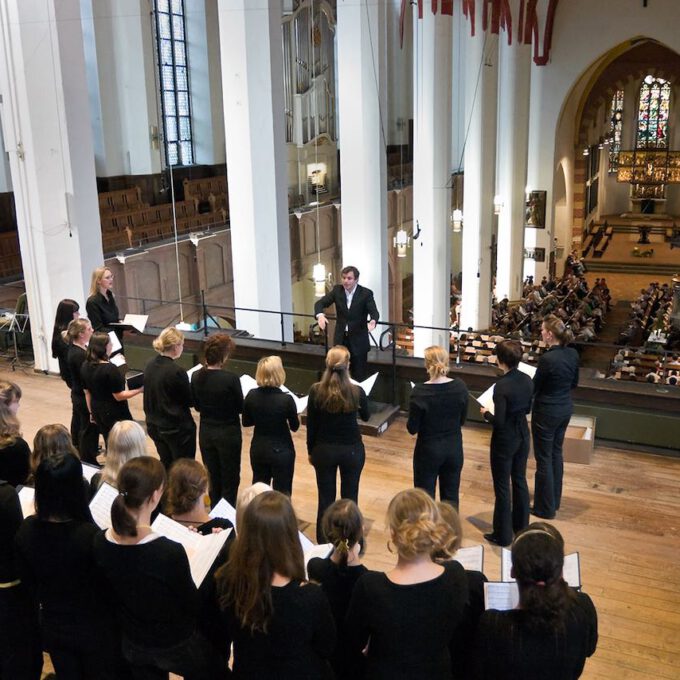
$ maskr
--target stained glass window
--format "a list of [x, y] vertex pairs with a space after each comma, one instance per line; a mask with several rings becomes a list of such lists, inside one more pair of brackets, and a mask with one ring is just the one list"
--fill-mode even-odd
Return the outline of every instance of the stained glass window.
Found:
[[189, 86], [189, 77], [185, 36], [184, 0], [155, 0], [156, 34], [159, 72], [160, 100], [162, 112], [166, 161], [169, 165], [189, 165], [194, 163]]
[[611, 100], [610, 113], [609, 144], [609, 173], [615, 173], [618, 169], [619, 153], [621, 150], [621, 144], [623, 124], [623, 114], [624, 90], [617, 90]]
[[649, 75], [644, 78], [640, 90], [637, 137], [637, 148], [667, 148], [668, 140], [668, 126], [670, 103], [670, 83], [662, 79]]

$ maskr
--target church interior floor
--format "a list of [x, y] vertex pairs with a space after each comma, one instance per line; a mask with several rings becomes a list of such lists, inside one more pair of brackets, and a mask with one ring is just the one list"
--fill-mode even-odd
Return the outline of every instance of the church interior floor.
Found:
[[[564, 535], [568, 552], [579, 551], [583, 588], [593, 599], [598, 610], [600, 638], [596, 653], [587, 663], [583, 678], [620, 679], [676, 678], [680, 662], [680, 521], [680, 458], [664, 457], [597, 446], [591, 466], [566, 463], [563, 504], [555, 524]], [[388, 502], [397, 491], [412, 486], [413, 438], [406, 433], [404, 418], [398, 418], [381, 438], [365, 438], [366, 464], [361, 480], [360, 501], [368, 529], [365, 562], [369, 568], [384, 570], [395, 564], [395, 557], [388, 551], [384, 517]], [[490, 431], [487, 427], [465, 427], [463, 432], [466, 463], [462, 473], [460, 501], [465, 535], [464, 545], [483, 544], [482, 533], [490, 530], [494, 498], [488, 460]], [[2, 365], [0, 378], [18, 382], [24, 391], [19, 414], [25, 438], [30, 444], [38, 428], [49, 422], [70, 423], [70, 403], [64, 383], [57, 377], [21, 371], [13, 372]], [[313, 539], [317, 497], [314, 472], [307, 462], [304, 428], [293, 436], [298, 454], [293, 491], [293, 504], [308, 536]], [[485, 544], [485, 572], [491, 580], [500, 578], [500, 548]], [[242, 462], [242, 484], [249, 484], [251, 477], [248, 454], [252, 430], [245, 429]], [[142, 400], [139, 396], [130, 401], [134, 417], [143, 421]], [[528, 472], [529, 486], [533, 488], [534, 463], [530, 459]], [[148, 440], [149, 453], [156, 455], [152, 442]]]
[[[680, 264], [680, 249], [671, 249], [669, 243], [663, 241], [663, 237], [655, 234], [650, 235], [650, 244], [638, 244], [638, 234], [626, 233], [615, 233], [601, 258], [596, 259], [601, 263], [612, 262], [630, 262], [639, 264], [642, 259], [645, 264], [653, 265], [658, 264]], [[632, 253], [636, 246], [640, 251], [653, 250], [653, 255], [648, 258], [635, 257]]]

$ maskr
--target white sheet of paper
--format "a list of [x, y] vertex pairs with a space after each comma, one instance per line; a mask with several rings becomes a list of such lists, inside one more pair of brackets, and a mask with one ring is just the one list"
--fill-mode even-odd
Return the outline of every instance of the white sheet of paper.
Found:
[[[581, 588], [580, 565], [580, 560], [578, 552], [566, 555], [564, 559], [563, 573], [563, 577], [570, 587]], [[511, 577], [512, 561], [511, 551], [506, 548], [502, 548], [501, 555], [501, 578], [503, 582], [511, 582], [515, 580]]]
[[368, 397], [378, 377], [378, 373], [377, 372], [360, 382], [358, 382], [351, 378], [350, 379], [351, 383], [362, 387], [362, 388]]
[[192, 375], [203, 367], [203, 365], [199, 363], [200, 364], [198, 364], [187, 371], [187, 375], [189, 379], [190, 383], [191, 381]]
[[100, 472], [100, 468], [86, 463], [81, 463], [82, 467], [83, 475], [87, 480], [88, 482], [92, 480], [93, 476], [98, 472]]
[[492, 609], [504, 611], [514, 609], [518, 606], [519, 600], [519, 592], [516, 582], [489, 582], [484, 584], [484, 589], [485, 609]]
[[410, 383], [412, 390], [415, 386], [415, 383], [411, 381], [410, 382]]
[[35, 505], [34, 501], [35, 497], [35, 492], [33, 488], [24, 486], [18, 492], [22, 513], [24, 518], [35, 514]]
[[481, 406], [485, 408], [494, 416], [494, 406], [493, 397], [495, 388], [495, 384], [494, 384], [484, 392], [478, 397], [476, 399]]
[[255, 379], [250, 376], [246, 374], [243, 374], [240, 379], [242, 390], [243, 395], [245, 399], [245, 397], [251, 389], [254, 389], [258, 387]]
[[305, 570], [306, 576], [308, 576], [307, 571], [307, 566], [310, 560], [316, 557], [324, 559], [329, 556], [333, 549], [333, 543], [325, 543], [327, 544], [314, 545], [308, 550], [303, 550], [304, 554]]
[[192, 577], [197, 588], [200, 586], [230, 534], [230, 529], [204, 536], [187, 528], [175, 521], [160, 513], [152, 525], [153, 531], [169, 539], [181, 544], [187, 553]]
[[122, 354], [117, 354], [111, 357], [110, 357], [109, 361], [114, 365], [118, 367], [119, 367], [126, 364], [126, 359], [124, 355]]
[[316, 545], [301, 532], [299, 532], [299, 538], [303, 552], [306, 553], [314, 548]]
[[102, 529], [107, 529], [111, 527], [111, 507], [114, 500], [118, 495], [118, 490], [106, 483], [102, 483], [99, 489], [90, 503], [89, 507], [93, 518], [96, 524]]
[[114, 331], [110, 331], [108, 335], [110, 339], [112, 347], [111, 350], [111, 354], [112, 354], [120, 350], [122, 346], [118, 337]]
[[309, 397], [308, 395], [301, 397], [299, 397], [293, 393], [290, 389], [284, 385], [280, 388], [282, 392], [289, 394], [295, 402], [296, 406], [296, 410], [298, 414], [302, 413], [307, 407]]
[[470, 570], [483, 572], [484, 554], [484, 548], [481, 544], [474, 546], [459, 548], [454, 557], [454, 560], [459, 562], [466, 570]]
[[236, 510], [229, 502], [222, 498], [215, 506], [209, 514], [211, 518], [220, 518], [230, 520], [235, 528], [236, 525]]
[[129, 314], [129, 313], [124, 316], [123, 323], [129, 325], [135, 328], [138, 332], [143, 333], [148, 319], [148, 315]]
[[518, 370], [526, 374], [533, 379], [534, 376], [537, 370], [537, 366], [532, 366], [524, 362], [519, 362], [518, 366]]

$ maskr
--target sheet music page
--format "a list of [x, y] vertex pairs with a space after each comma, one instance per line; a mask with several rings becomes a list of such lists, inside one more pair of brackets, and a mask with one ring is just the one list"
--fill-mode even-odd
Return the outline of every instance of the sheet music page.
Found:
[[107, 529], [111, 527], [111, 507], [114, 500], [118, 495], [118, 490], [106, 483], [102, 483], [99, 489], [92, 500], [89, 505], [92, 516], [96, 524], [102, 529]]
[[484, 548], [481, 544], [474, 546], [459, 548], [453, 559], [461, 564], [466, 570], [470, 570], [483, 572]]
[[83, 475], [89, 483], [91, 481], [94, 475], [98, 472], [100, 472], [100, 468], [86, 463], [81, 462], [82, 467]]
[[412, 389], [415, 387], [415, 383], [412, 381], [410, 381], [410, 385]]
[[505, 582], [486, 582], [484, 586], [485, 609], [492, 609], [504, 611], [515, 609], [518, 605], [519, 601], [519, 592], [516, 582], [509, 583]]
[[231, 521], [234, 527], [236, 526], [236, 510], [226, 499], [222, 498], [215, 506], [209, 514], [212, 519], [217, 518], [227, 519], [227, 520]]
[[350, 379], [351, 383], [362, 387], [367, 397], [369, 396], [372, 389], [376, 381], [378, 376], [378, 371], [361, 382], [358, 382], [351, 378]]
[[304, 553], [311, 550], [315, 547], [315, 544], [309, 539], [300, 531], [298, 533], [301, 546]]
[[130, 326], [131, 326], [137, 330], [138, 332], [143, 333], [148, 319], [148, 315], [129, 314], [129, 313], [124, 316], [123, 323]]
[[193, 552], [196, 548], [201, 538], [201, 535], [188, 529], [188, 528], [160, 513], [151, 525], [153, 531], [173, 541], [180, 543], [185, 549], [190, 560]]
[[25, 518], [35, 514], [35, 505], [34, 501], [35, 497], [35, 492], [33, 488], [24, 486], [19, 490], [18, 495], [23, 516]]
[[563, 570], [563, 577], [570, 587], [581, 588], [580, 561], [579, 553], [575, 552], [565, 556]]
[[108, 334], [112, 345], [111, 354], [113, 354], [118, 351], [122, 348], [122, 346], [118, 337], [114, 331], [110, 331]]
[[501, 552], [501, 581], [506, 582], [513, 582], [515, 579], [511, 576], [512, 562], [511, 550], [502, 547]]
[[187, 371], [187, 375], [189, 379], [189, 382], [191, 382], [191, 378], [194, 373], [199, 370], [204, 366], [200, 363], [198, 364]]
[[114, 365], [118, 367], [122, 366], [126, 364], [126, 359], [124, 355], [122, 354], [118, 354], [111, 357], [110, 357], [109, 361]]
[[532, 366], [524, 362], [519, 362], [518, 366], [518, 370], [526, 374], [533, 379], [534, 376], [537, 370], [537, 366]]
[[245, 397], [251, 389], [254, 389], [258, 387], [255, 379], [250, 376], [246, 374], [243, 374], [240, 379], [242, 390], [243, 395], [245, 399]]
[[485, 408], [494, 416], [494, 407], [493, 396], [495, 388], [495, 384], [494, 384], [484, 392], [478, 397], [475, 398], [481, 406]]
[[283, 392], [291, 396], [295, 402], [296, 406], [296, 413], [301, 414], [307, 407], [309, 397], [308, 395], [301, 397], [299, 397], [295, 394], [288, 388], [284, 385], [279, 389]]

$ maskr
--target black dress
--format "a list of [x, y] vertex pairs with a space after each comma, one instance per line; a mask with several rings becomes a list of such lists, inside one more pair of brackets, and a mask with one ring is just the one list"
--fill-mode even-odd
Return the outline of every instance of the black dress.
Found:
[[277, 387], [259, 387], [250, 391], [245, 398], [242, 418], [244, 427], [254, 426], [254, 432], [251, 444], [250, 455], [253, 472], [253, 483], [262, 482], [272, 485], [275, 490], [291, 496], [295, 461], [295, 450], [290, 432], [298, 430], [300, 424], [295, 403], [291, 395], [284, 393]]
[[453, 563], [444, 569], [441, 575], [429, 581], [410, 585], [394, 584], [384, 573], [369, 572], [360, 578], [354, 588], [346, 621], [348, 638], [355, 653], [368, 646], [365, 677], [374, 680], [451, 680], [452, 666], [449, 648], [453, 637], [463, 619], [468, 598], [467, 580], [461, 564]]
[[[111, 324], [120, 322], [120, 314], [113, 293], [109, 290], [106, 297], [98, 292], [88, 298], [86, 304], [86, 309], [87, 315], [95, 332], [104, 332], [108, 333], [114, 329]], [[115, 329], [115, 331], [122, 342], [122, 331]]]
[[337, 643], [331, 659], [331, 664], [337, 680], [352, 680], [363, 677], [365, 663], [365, 659], [361, 652], [350, 648], [345, 629], [346, 614], [354, 587], [358, 579], [369, 570], [363, 565], [351, 566], [342, 568], [329, 558], [312, 558], [307, 565], [308, 574], [310, 579], [320, 584], [329, 601], [337, 629]]
[[411, 393], [407, 429], [409, 433], [418, 435], [414, 452], [413, 466], [414, 474], [414, 486], [425, 490], [434, 498], [437, 479], [439, 479], [440, 500], [450, 502], [458, 508], [460, 478], [464, 460], [461, 428], [466, 419], [469, 393], [466, 386], [459, 378], [448, 382], [435, 384], [417, 384]]
[[117, 401], [113, 395], [126, 389], [125, 379], [120, 370], [113, 364], [109, 362], [101, 363], [86, 362], [81, 365], [81, 376], [84, 387], [89, 391], [92, 414], [100, 431], [106, 440], [111, 429], [116, 422], [126, 420], [133, 420], [127, 400]]
[[530, 411], [533, 391], [533, 384], [530, 377], [515, 368], [500, 378], [494, 387], [494, 415], [487, 411], [484, 415], [484, 419], [493, 425], [490, 453], [490, 463], [495, 495], [495, 502], [493, 518], [493, 534], [499, 544], [508, 546], [512, 541], [513, 535], [529, 524], [529, 493], [526, 478], [526, 467], [529, 448], [529, 432], [526, 416]]
[[25, 440], [18, 436], [12, 443], [0, 448], [0, 480], [4, 480], [14, 487], [26, 484], [29, 476], [30, 468], [30, 448]]
[[573, 410], [571, 390], [577, 386], [579, 377], [579, 359], [577, 351], [571, 347], [553, 346], [540, 357], [534, 380], [534, 401], [532, 413], [532, 435], [536, 465], [534, 499], [534, 514], [544, 519], [552, 519], [560, 506], [562, 490], [563, 466], [563, 441]]
[[321, 527], [321, 522], [324, 512], [336, 499], [336, 479], [339, 468], [341, 479], [341, 498], [348, 498], [358, 503], [359, 480], [365, 461], [365, 451], [357, 420], [357, 415], [366, 422], [370, 417], [367, 398], [363, 389], [359, 387], [359, 410], [346, 413], [332, 413], [322, 408], [318, 403], [318, 382], [310, 388], [307, 412], [307, 449], [316, 473], [318, 492], [318, 505], [316, 527], [317, 543], [324, 543], [325, 539]]
[[68, 355], [70, 343], [66, 342], [61, 332], [58, 337], [53, 340], [52, 345], [52, 353], [54, 358], [57, 358], [59, 367], [60, 376], [70, 389], [71, 387], [71, 375], [70, 368], [68, 364]]
[[228, 607], [223, 613], [227, 637], [234, 645], [233, 677], [237, 679], [274, 678], [278, 680], [330, 680], [333, 676], [328, 660], [335, 646], [335, 626], [329, 604], [320, 587], [314, 584], [292, 581], [283, 587], [271, 587], [273, 614], [266, 634], [242, 628], [232, 609]]
[[199, 444], [203, 460], [209, 472], [211, 506], [215, 505], [224, 497], [232, 506], [236, 506], [236, 498], [240, 481], [240, 473], [242, 438], [239, 416], [243, 409], [243, 398], [241, 385], [238, 377], [232, 373], [222, 370], [209, 369], [204, 367], [192, 375], [191, 390], [194, 406], [200, 414]]
[[565, 630], [555, 631], [542, 628], [536, 629], [528, 626], [528, 614], [520, 609], [505, 611], [488, 610], [481, 617], [478, 628], [475, 655], [475, 679], [480, 680], [514, 680], [518, 678], [525, 680], [574, 680], [580, 677], [584, 667], [586, 658], [594, 653], [598, 639], [596, 610], [590, 598], [586, 594], [578, 592], [566, 615]]
[[85, 395], [82, 377], [82, 367], [86, 359], [86, 350], [74, 344], [70, 344], [67, 360], [71, 377], [71, 395], [72, 409], [71, 432], [73, 444], [78, 450], [83, 461], [96, 464], [99, 434], [97, 426], [91, 422]]

